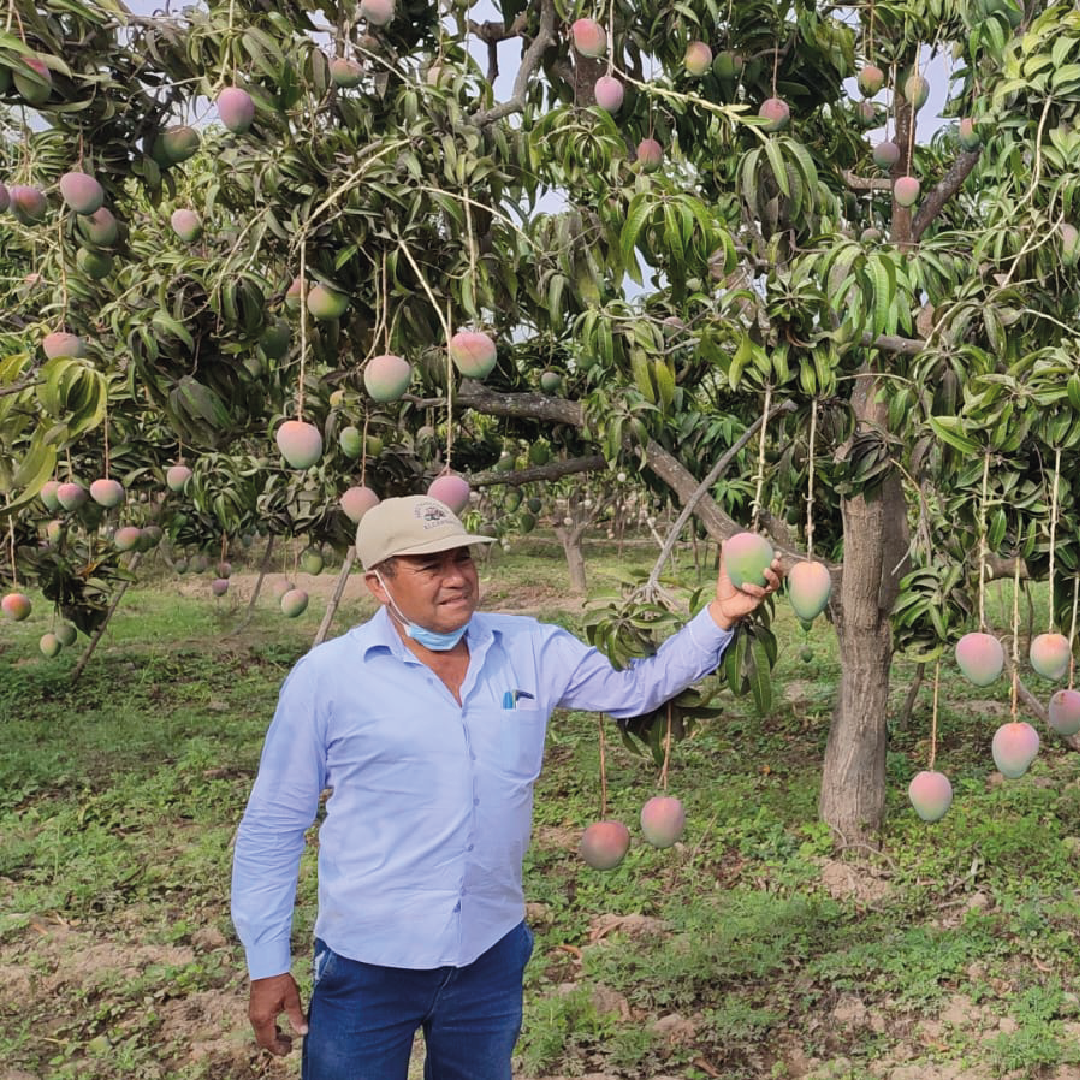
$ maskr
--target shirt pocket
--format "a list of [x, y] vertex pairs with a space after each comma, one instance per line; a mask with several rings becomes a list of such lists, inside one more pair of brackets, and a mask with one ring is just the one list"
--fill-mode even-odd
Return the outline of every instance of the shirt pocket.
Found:
[[497, 753], [496, 768], [501, 772], [517, 780], [533, 781], [540, 773], [545, 744], [547, 718], [540, 709], [502, 709], [498, 727]]

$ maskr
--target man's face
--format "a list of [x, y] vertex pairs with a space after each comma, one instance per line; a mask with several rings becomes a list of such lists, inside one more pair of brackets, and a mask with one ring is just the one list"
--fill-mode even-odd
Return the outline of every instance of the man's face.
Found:
[[458, 629], [469, 621], [479, 602], [478, 574], [469, 548], [462, 547], [429, 555], [396, 556], [394, 576], [384, 575], [382, 584], [374, 573], [369, 572], [366, 578], [369, 589], [381, 603], [388, 604], [387, 586], [392, 599], [407, 620], [437, 633], [447, 633]]

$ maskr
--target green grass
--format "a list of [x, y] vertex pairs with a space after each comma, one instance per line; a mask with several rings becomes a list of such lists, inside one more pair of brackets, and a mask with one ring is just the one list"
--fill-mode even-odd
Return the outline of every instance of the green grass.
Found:
[[[946, 658], [939, 715], [938, 765], [951, 776], [957, 796], [947, 817], [934, 826], [919, 822], [906, 802], [906, 781], [928, 761], [930, 687], [924, 685], [911, 724], [892, 732], [888, 762], [889, 799], [883, 851], [844, 856], [859, 891], [848, 895], [829, 885], [846, 872], [816, 814], [821, 759], [839, 670], [835, 640], [827, 626], [814, 628], [812, 662], [797, 659], [804, 637], [781, 603], [775, 712], [755, 717], [747, 700], [725, 699], [722, 715], [675, 749], [669, 787], [687, 805], [688, 829], [678, 848], [658, 852], [636, 841], [622, 866], [608, 873], [592, 872], [576, 858], [575, 836], [599, 812], [597, 720], [594, 716], [558, 713], [551, 723], [546, 767], [536, 792], [536, 837], [525, 862], [528, 900], [537, 904], [537, 949], [527, 972], [525, 1026], [519, 1049], [524, 1074], [754, 1078], [880, 1075], [887, 1063], [976, 1062], [991, 1076], [1046, 1077], [1078, 1057], [1076, 864], [1071, 853], [1080, 834], [1080, 762], [1049, 737], [1031, 772], [1019, 781], [990, 785], [989, 741], [1008, 699], [1004, 681], [987, 691], [966, 687]], [[179, 597], [162, 581], [130, 591], [80, 683], [69, 684], [77, 649], [45, 661], [35, 643], [49, 623], [39, 596], [27, 624], [4, 624], [0, 648], [0, 709], [6, 742], [0, 761], [0, 1055], [8, 1068], [36, 1077], [171, 1078], [189, 1080], [298, 1073], [298, 1055], [270, 1064], [256, 1053], [246, 1022], [244, 961], [227, 915], [231, 841], [253, 779], [280, 682], [315, 634], [321, 603], [296, 622], [282, 619], [268, 598], [242, 636], [227, 636], [243, 612], [238, 598]], [[558, 547], [539, 541], [496, 556], [484, 572], [487, 603], [579, 626], [583, 606], [568, 596]], [[607, 738], [608, 810], [635, 828], [638, 809], [657, 789], [656, 769]], [[295, 971], [306, 996], [316, 885], [314, 850], [304, 856], [294, 930]], [[609, 547], [589, 550], [593, 584], [610, 585], [627, 565], [646, 571], [652, 551], [633, 548], [619, 567]], [[597, 931], [600, 916], [635, 914], [659, 921], [643, 936]], [[337, 628], [367, 616], [371, 603], [354, 597], [345, 604]], [[912, 665], [899, 658], [892, 701], [898, 709], [912, 675]], [[661, 1017], [683, 1024], [681, 1041], [651, 1027]], [[1044, 699], [1051, 685], [1032, 678], [1030, 685]]]

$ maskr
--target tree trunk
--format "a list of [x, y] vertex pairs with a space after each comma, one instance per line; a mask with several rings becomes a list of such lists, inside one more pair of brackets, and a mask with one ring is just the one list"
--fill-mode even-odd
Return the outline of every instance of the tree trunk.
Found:
[[554, 527], [556, 535], [562, 545], [568, 566], [571, 592], [575, 595], [584, 595], [587, 589], [586, 570], [582, 547], [582, 540], [584, 533], [584, 526], [576, 523], [572, 526], [558, 525]]

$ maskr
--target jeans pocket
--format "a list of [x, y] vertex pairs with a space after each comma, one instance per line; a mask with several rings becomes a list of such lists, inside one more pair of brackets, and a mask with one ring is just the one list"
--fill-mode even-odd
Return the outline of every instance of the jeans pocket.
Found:
[[320, 939], [315, 939], [315, 946], [313, 960], [313, 988], [323, 982], [332, 969], [336, 955], [325, 942]]
[[522, 926], [524, 933], [523, 935], [525, 944], [524, 957], [522, 964], [523, 971], [527, 965], [533, 953], [535, 944], [535, 938], [533, 933], [526, 923], [523, 921]]

